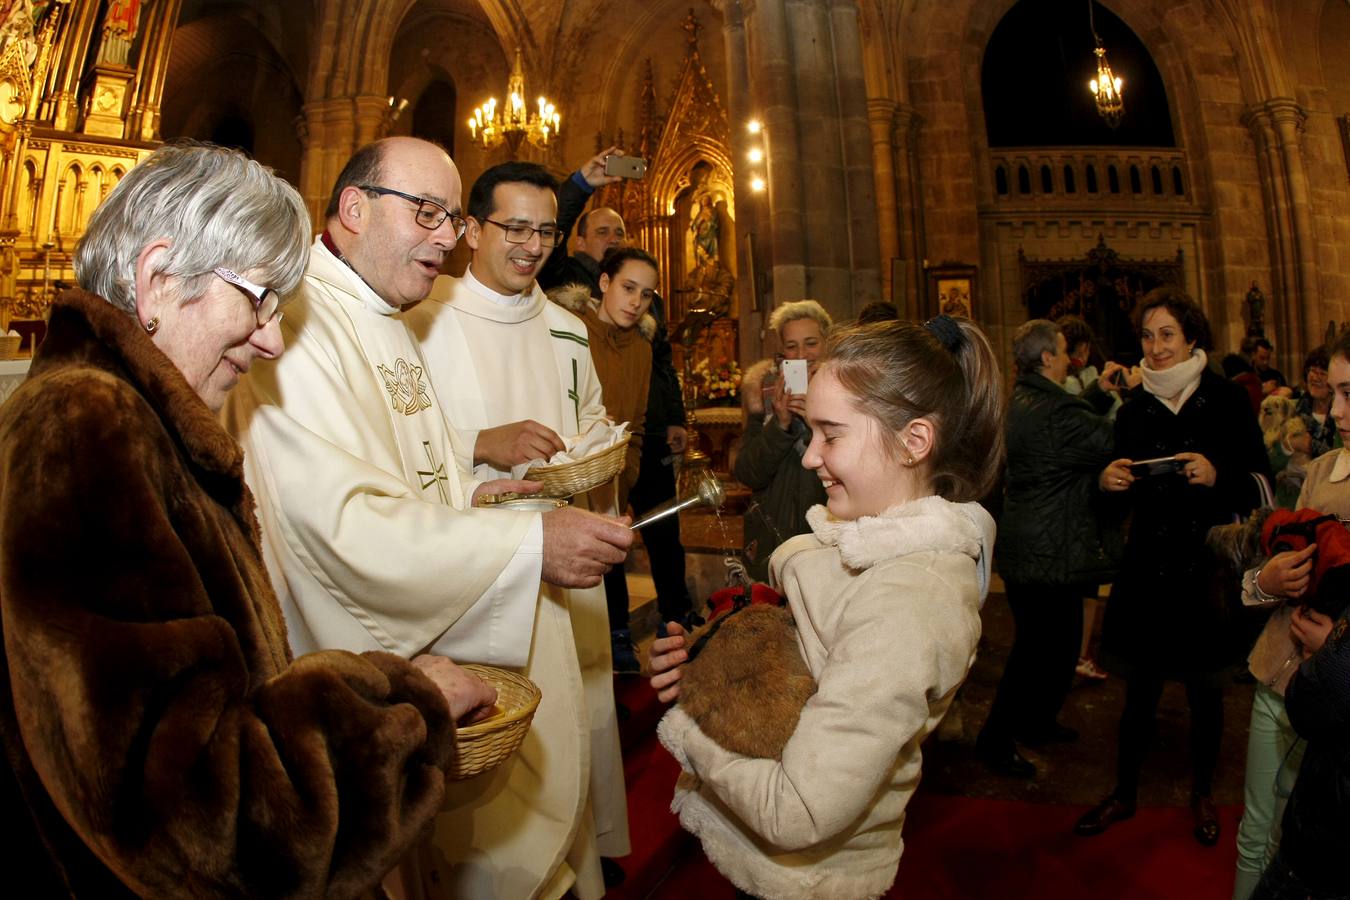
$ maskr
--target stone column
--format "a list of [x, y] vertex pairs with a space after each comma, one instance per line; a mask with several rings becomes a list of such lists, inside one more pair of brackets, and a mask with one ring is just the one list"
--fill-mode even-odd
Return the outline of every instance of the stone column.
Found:
[[746, 163], [751, 142], [745, 125], [755, 114], [750, 82], [748, 54], [745, 29], [746, 6], [754, 5], [740, 0], [725, 0], [721, 4], [727, 75], [727, 103], [736, 208], [737, 287], [738, 357], [747, 360], [759, 358], [764, 352], [762, 333], [764, 317], [762, 310], [756, 312], [753, 291], [758, 273], [751, 270], [763, 267], [758, 244], [758, 214], [763, 195], [754, 191], [750, 183], [751, 166]]
[[1280, 292], [1276, 318], [1280, 327], [1279, 335], [1286, 360], [1298, 358], [1321, 340], [1317, 311], [1321, 301], [1316, 262], [1316, 237], [1310, 212], [1310, 191], [1299, 139], [1307, 113], [1291, 98], [1273, 98], [1249, 108], [1242, 116], [1254, 139], [1267, 215], [1272, 275]]
[[881, 98], [871, 98], [867, 100], [868, 108], [877, 212], [877, 242], [882, 264], [881, 278], [884, 297], [897, 297], [897, 286], [893, 285], [891, 260], [901, 257], [899, 233], [899, 212], [897, 204], [897, 184], [896, 161], [892, 137], [895, 127], [897, 104], [892, 100]]
[[892, 142], [896, 169], [899, 228], [900, 257], [906, 262], [905, 282], [895, 293], [898, 310], [903, 317], [916, 318], [920, 317], [924, 287], [922, 267], [924, 241], [923, 202], [921, 186], [918, 141], [922, 118], [910, 105], [901, 103], [896, 106]]
[[860, 306], [881, 298], [880, 252], [878, 247], [874, 158], [863, 68], [857, 0], [758, 0], [752, 13], [749, 67], [764, 120], [769, 194], [767, 220], [772, 257], [773, 302], [809, 296], [817, 298], [841, 318], [851, 316]]
[[323, 212], [333, 185], [348, 159], [357, 148], [381, 137], [386, 126], [385, 111], [388, 105], [387, 97], [364, 96], [335, 98], [304, 104], [299, 129], [304, 149], [301, 164], [299, 189], [310, 211], [316, 230], [323, 228]]
[[1322, 308], [1316, 258], [1316, 235], [1310, 211], [1312, 206], [1307, 173], [1299, 140], [1307, 118], [1306, 112], [1291, 98], [1278, 98], [1267, 103], [1273, 120], [1284, 176], [1288, 186], [1293, 240], [1295, 279], [1297, 292], [1291, 319], [1296, 321], [1299, 330], [1290, 334], [1299, 344], [1286, 349], [1286, 367], [1290, 358], [1289, 351], [1296, 350], [1299, 358], [1310, 348], [1320, 343], [1320, 328], [1316, 311]]
[[805, 296], [807, 292], [807, 258], [805, 237], [803, 233], [803, 185], [797, 135], [799, 124], [794, 58], [789, 37], [783, 0], [757, 0], [751, 13], [751, 30], [756, 36], [753, 55], [749, 62], [765, 132], [763, 141], [766, 157], [768, 239], [757, 242], [759, 252], [767, 250], [771, 261], [769, 303]]
[[881, 273], [883, 263], [877, 243], [877, 195], [872, 167], [871, 140], [861, 33], [857, 0], [828, 0], [828, 26], [835, 77], [834, 91], [839, 125], [837, 150], [844, 182], [843, 201], [848, 237], [848, 258], [845, 264], [850, 275], [849, 292], [853, 314], [869, 303], [883, 299]]
[[826, 0], [786, 0], [788, 30], [795, 67], [797, 107], [797, 135], [801, 164], [802, 204], [801, 219], [806, 245], [807, 274], [804, 293], [792, 298], [779, 293], [778, 299], [796, 299], [804, 295], [819, 300], [835, 318], [847, 318], [851, 308], [851, 286], [848, 268], [851, 253], [847, 187], [843, 173], [838, 96]]

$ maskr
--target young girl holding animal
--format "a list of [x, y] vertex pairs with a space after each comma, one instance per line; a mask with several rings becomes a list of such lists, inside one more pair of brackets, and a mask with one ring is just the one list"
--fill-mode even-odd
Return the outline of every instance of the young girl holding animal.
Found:
[[[851, 329], [836, 336], [807, 394], [806, 411], [812, 438], [801, 463], [820, 477], [828, 502], [807, 513], [812, 532], [790, 539], [773, 554], [770, 570], [795, 619], [795, 646], [817, 684], [778, 758], [751, 758], [723, 749], [679, 706], [669, 711], [659, 727], [660, 738], [684, 768], [673, 804], [684, 826], [700, 838], [708, 858], [741, 890], [760, 898], [878, 897], [892, 885], [899, 864], [905, 807], [920, 778], [922, 740], [940, 721], [974, 660], [994, 534], [994, 521], [975, 501], [987, 493], [997, 477], [1003, 453], [1004, 399], [997, 363], [986, 338], [971, 321], [941, 315], [923, 326], [896, 321]], [[670, 624], [669, 635], [653, 644], [652, 683], [664, 702], [678, 698], [687, 654], [684, 629]]]

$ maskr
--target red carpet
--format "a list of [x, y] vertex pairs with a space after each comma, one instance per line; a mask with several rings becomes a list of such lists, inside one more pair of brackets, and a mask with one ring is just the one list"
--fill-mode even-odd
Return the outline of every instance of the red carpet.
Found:
[[[907, 900], [1071, 900], [1225, 900], [1230, 897], [1236, 856], [1233, 842], [1239, 810], [1230, 807], [1219, 810], [1224, 833], [1218, 846], [1205, 849], [1192, 839], [1189, 810], [1182, 808], [1141, 808], [1135, 818], [1091, 839], [1074, 836], [1071, 825], [1084, 808], [919, 793], [910, 804], [904, 835], [906, 844], [895, 888], [887, 896]], [[678, 767], [655, 739], [654, 725], [662, 710], [644, 680], [627, 678], [617, 681], [620, 700], [633, 712], [622, 727], [633, 854], [621, 861], [629, 876], [625, 884], [607, 895], [613, 898], [731, 900], [735, 891], [705, 859], [694, 839], [682, 830], [668, 808]]]

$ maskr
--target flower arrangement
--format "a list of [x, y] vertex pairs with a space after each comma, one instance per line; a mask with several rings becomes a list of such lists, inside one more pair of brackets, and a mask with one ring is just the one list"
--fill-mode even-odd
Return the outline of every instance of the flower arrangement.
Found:
[[740, 368], [735, 360], [723, 361], [713, 367], [706, 357], [697, 362], [689, 373], [697, 400], [700, 405], [732, 405], [737, 401], [742, 375]]

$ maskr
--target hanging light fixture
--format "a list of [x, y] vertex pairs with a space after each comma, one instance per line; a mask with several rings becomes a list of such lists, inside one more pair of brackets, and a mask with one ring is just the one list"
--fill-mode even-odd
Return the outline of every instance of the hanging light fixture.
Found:
[[499, 109], [497, 99], [493, 97], [476, 108], [468, 122], [473, 142], [485, 149], [494, 148], [504, 141], [508, 144], [514, 157], [523, 139], [543, 149], [558, 137], [560, 126], [560, 114], [554, 104], [541, 95], [537, 100], [537, 110], [528, 112], [526, 104], [521, 48], [517, 47], [512, 72], [508, 82], [506, 104]]
[[1123, 115], [1122, 79], [1114, 75], [1106, 58], [1106, 50], [1100, 37], [1095, 30], [1095, 22], [1093, 14], [1093, 1], [1089, 0], [1089, 21], [1095, 44], [1097, 77], [1089, 81], [1089, 87], [1095, 99], [1097, 110], [1109, 127], [1114, 129], [1118, 126]]

